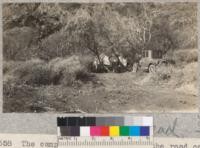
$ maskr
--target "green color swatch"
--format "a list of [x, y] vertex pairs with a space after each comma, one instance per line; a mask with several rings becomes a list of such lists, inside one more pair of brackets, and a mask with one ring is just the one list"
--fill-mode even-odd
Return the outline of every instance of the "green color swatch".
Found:
[[127, 126], [120, 126], [120, 136], [129, 136], [129, 127]]

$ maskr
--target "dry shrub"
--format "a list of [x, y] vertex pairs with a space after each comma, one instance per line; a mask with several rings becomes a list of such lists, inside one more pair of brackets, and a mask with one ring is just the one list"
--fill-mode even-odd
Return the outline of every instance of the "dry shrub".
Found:
[[80, 62], [80, 58], [77, 56], [70, 56], [72, 57], [64, 58], [56, 58], [52, 60], [48, 63], [44, 61], [39, 59], [35, 59], [29, 60], [25, 62], [16, 62], [16, 63], [11, 61], [9, 62], [5, 62], [4, 69], [4, 82], [11, 81], [15, 84], [19, 84], [20, 85], [24, 84], [33, 86], [36, 85], [63, 84], [68, 86], [72, 86], [76, 83], [85, 83], [94, 79], [93, 75], [89, 73], [87, 67], [86, 60], [82, 60], [82, 62]]
[[50, 76], [50, 70], [48, 66], [44, 61], [37, 59], [33, 59], [25, 62], [21, 65], [14, 71], [14, 75], [15, 75], [17, 80], [19, 84], [37, 85], [47, 85], [51, 83]]
[[79, 57], [77, 56], [70, 56], [72, 57], [64, 58], [56, 58], [50, 61], [49, 64], [50, 67], [52, 71], [56, 72], [63, 71], [73, 72], [74, 71], [81, 68], [81, 64], [79, 60]]
[[80, 57], [82, 58], [79, 58], [81, 64], [83, 65], [84, 69], [88, 71], [89, 72], [91, 72], [93, 67], [92, 62], [93, 64], [94, 58], [92, 55], [85, 56], [87, 55], [83, 55], [83, 56]]
[[49, 66], [51, 70], [51, 77], [53, 80], [54, 84], [58, 84], [62, 83], [69, 86], [73, 84], [75, 81], [75, 77], [74, 72], [79, 69], [81, 68], [81, 66], [79, 60], [77, 56], [73, 56], [65, 59], [61, 58], [56, 58], [52, 60], [49, 62]]
[[49, 66], [51, 70], [51, 77], [54, 83], [55, 84], [59, 84], [61, 83], [68, 86], [71, 86], [78, 82], [79, 80], [82, 82], [86, 82], [91, 80], [92, 76], [87, 70], [87, 68], [80, 62], [80, 58], [77, 56], [72, 56], [65, 59], [63, 58], [58, 58], [54, 59], [49, 62]]
[[172, 65], [163, 66], [165, 65], [161, 66], [160, 65], [157, 69], [155, 76], [156, 77], [158, 81], [168, 81], [171, 77], [171, 76], [174, 71], [174, 66]]
[[157, 68], [157, 69], [155, 73], [150, 73], [145, 77], [144, 78], [141, 82], [144, 83], [152, 83], [161, 84], [169, 82], [169, 81], [171, 78], [175, 70], [175, 67], [172, 65], [166, 65], [168, 66], [163, 65], [158, 67]]
[[153, 79], [153, 80], [160, 81], [164, 81], [166, 82], [173, 81], [174, 85], [175, 86], [191, 83], [193, 83], [197, 81], [197, 62], [193, 62], [188, 64], [183, 67], [175, 67], [174, 65], [162, 66], [158, 67], [156, 73], [150, 74]]
[[198, 61], [198, 50], [196, 49], [186, 49], [182, 50], [178, 50], [174, 52], [173, 57], [174, 60], [177, 65], [181, 65], [189, 63], [196, 62]]

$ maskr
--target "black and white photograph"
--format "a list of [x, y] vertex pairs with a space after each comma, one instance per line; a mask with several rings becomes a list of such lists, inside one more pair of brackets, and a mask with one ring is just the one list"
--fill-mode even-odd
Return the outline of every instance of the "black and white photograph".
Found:
[[3, 37], [3, 113], [9, 113], [13, 112], [20, 113], [118, 113], [156, 112], [160, 113], [183, 112], [198, 112], [198, 86], [197, 82], [198, 64], [198, 55], [197, 42], [198, 38], [197, 23], [197, 3], [193, 2], [144, 2], [138, 3], [134, 2], [128, 3], [122, 3], [5, 3], [2, 5]]

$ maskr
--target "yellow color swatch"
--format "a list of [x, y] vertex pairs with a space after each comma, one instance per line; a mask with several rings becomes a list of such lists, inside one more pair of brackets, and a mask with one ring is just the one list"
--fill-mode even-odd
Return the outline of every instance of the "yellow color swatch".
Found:
[[112, 136], [119, 136], [119, 126], [110, 126], [109, 129], [109, 135]]

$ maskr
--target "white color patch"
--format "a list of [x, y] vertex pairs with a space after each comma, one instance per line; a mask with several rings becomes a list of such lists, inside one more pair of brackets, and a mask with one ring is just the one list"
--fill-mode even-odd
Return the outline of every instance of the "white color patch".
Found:
[[143, 121], [142, 118], [143, 117], [135, 117], [133, 118], [134, 122], [133, 120], [134, 126], [141, 126]]
[[153, 126], [153, 117], [143, 117], [142, 120], [142, 126]]
[[125, 116], [124, 125], [127, 126], [133, 126], [134, 124], [134, 117], [132, 116]]
[[88, 126], [82, 126], [84, 127], [80, 127], [80, 136], [90, 136], [90, 127]]

